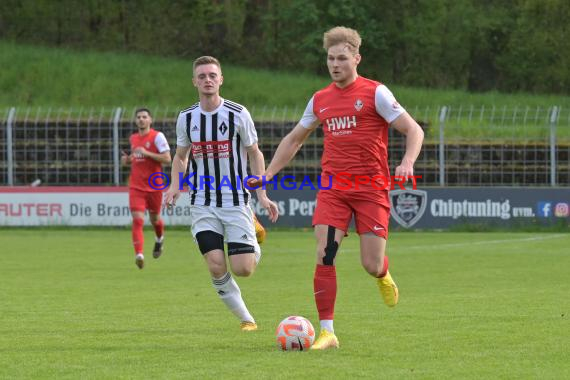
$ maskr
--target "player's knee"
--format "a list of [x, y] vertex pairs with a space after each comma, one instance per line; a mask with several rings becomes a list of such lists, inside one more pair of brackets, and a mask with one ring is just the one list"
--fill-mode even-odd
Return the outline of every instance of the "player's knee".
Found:
[[202, 231], [196, 234], [196, 239], [198, 243], [200, 250], [202, 254], [218, 249], [223, 251], [224, 247], [224, 240], [223, 235], [217, 233], [212, 231]]
[[241, 277], [247, 277], [252, 275], [254, 271], [255, 267], [255, 248], [253, 245], [241, 243], [233, 242], [228, 242], [228, 256], [245, 255], [247, 256], [240, 257], [240, 261], [232, 260], [232, 270], [235, 275]]
[[334, 261], [339, 247], [338, 243], [335, 241], [330, 245], [321, 246], [317, 248], [317, 259], [319, 264], [326, 265], [334, 265]]
[[363, 264], [364, 269], [372, 276], [374, 277], [378, 277], [382, 272], [382, 268], [381, 266], [370, 263], [371, 264]]
[[363, 267], [371, 276], [375, 277], [379, 277], [382, 274], [383, 268], [382, 264], [376, 260], [365, 260], [361, 262]]
[[223, 265], [221, 265], [217, 263], [208, 263], [208, 268], [210, 273], [212, 277], [217, 279], [220, 278], [227, 273], [227, 268]]
[[241, 277], [247, 277], [251, 276], [254, 272], [254, 265], [243, 265], [245, 266], [241, 266], [232, 268], [232, 271], [236, 276]]
[[338, 242], [334, 241], [330, 244], [326, 244], [328, 245], [324, 248], [324, 255], [322, 259], [323, 263], [323, 265], [334, 265], [334, 261], [338, 250]]

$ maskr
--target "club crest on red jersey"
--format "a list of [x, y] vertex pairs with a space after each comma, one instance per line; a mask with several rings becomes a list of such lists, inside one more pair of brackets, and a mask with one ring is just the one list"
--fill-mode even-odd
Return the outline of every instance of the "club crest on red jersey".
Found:
[[363, 107], [364, 105], [362, 101], [360, 100], [362, 99], [357, 99], [354, 105], [355, 109], [358, 111], [360, 111]]
[[150, 148], [150, 142], [148, 141], [146, 142], [145, 143], [145, 148], [148, 149]]

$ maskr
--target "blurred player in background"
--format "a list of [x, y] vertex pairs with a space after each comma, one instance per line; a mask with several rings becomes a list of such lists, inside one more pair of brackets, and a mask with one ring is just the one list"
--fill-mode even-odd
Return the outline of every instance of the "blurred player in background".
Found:
[[[357, 31], [343, 27], [336, 27], [324, 33], [324, 47], [327, 52], [327, 66], [333, 82], [315, 94], [309, 101], [304, 114], [297, 126], [283, 139], [265, 173], [266, 180], [270, 180], [291, 160], [309, 135], [318, 125], [322, 124], [324, 133], [324, 150], [322, 160], [322, 173], [323, 179], [337, 176], [341, 173], [348, 173], [353, 186], [349, 189], [333, 180], [332, 189], [319, 191], [313, 222], [317, 244], [317, 262], [314, 277], [314, 294], [322, 331], [311, 349], [335, 348], [340, 345], [333, 328], [334, 308], [337, 290], [335, 257], [353, 215], [360, 238], [361, 263], [366, 271], [375, 278], [384, 302], [389, 306], [395, 306], [398, 301], [398, 289], [388, 270], [388, 259], [385, 253], [390, 213], [390, 206], [388, 189], [379, 191], [386, 183], [375, 183], [373, 177], [377, 176], [389, 181], [390, 177], [387, 152], [388, 130], [390, 126], [406, 136], [406, 152], [400, 164], [395, 171], [395, 176], [413, 176], [413, 166], [420, 152], [423, 139], [423, 130], [400, 105], [385, 85], [357, 75], [357, 67], [361, 59], [359, 52], [361, 39]], [[262, 182], [253, 179], [247, 182], [253, 186], [259, 186]]]
[[154, 179], [153, 186], [149, 183], [149, 179], [153, 173], [162, 172], [162, 164], [170, 164], [171, 158], [169, 145], [163, 133], [151, 128], [152, 122], [151, 112], [145, 108], [136, 109], [135, 115], [138, 131], [129, 137], [131, 154], [123, 153], [121, 159], [122, 165], [131, 165], [131, 170], [129, 182], [129, 201], [132, 217], [132, 238], [135, 254], [135, 263], [142, 270], [144, 266], [144, 241], [143, 228], [145, 210], [149, 211], [150, 220], [156, 235], [153, 253], [153, 258], [159, 258], [163, 251], [164, 233], [164, 223], [160, 216], [162, 201], [162, 191], [156, 188], [161, 188], [162, 178]]
[[[243, 106], [222, 98], [219, 93], [223, 78], [219, 61], [215, 57], [205, 56], [195, 60], [193, 67], [193, 84], [197, 89], [200, 101], [187, 109], [180, 112], [177, 123], [177, 147], [172, 164], [171, 185], [165, 195], [165, 205], [172, 206], [180, 196], [180, 175], [185, 173], [190, 157], [191, 163], [190, 172], [192, 176], [189, 180], [192, 225], [191, 230], [208, 267], [214, 288], [222, 301], [240, 320], [240, 328], [244, 331], [257, 330], [257, 324], [245, 304], [238, 285], [228, 270], [224, 248], [226, 240], [229, 265], [234, 275], [247, 277], [253, 273], [261, 257], [261, 251], [256, 238], [255, 216], [249, 205], [250, 194], [242, 182], [247, 176], [247, 163], [248, 155], [252, 174], [259, 175], [265, 171], [264, 157], [257, 144], [257, 133], [248, 110]], [[258, 202], [268, 211], [270, 220], [276, 222], [278, 215], [277, 205], [268, 198], [264, 190], [257, 189]], [[259, 226], [257, 235], [263, 237], [263, 228]]]

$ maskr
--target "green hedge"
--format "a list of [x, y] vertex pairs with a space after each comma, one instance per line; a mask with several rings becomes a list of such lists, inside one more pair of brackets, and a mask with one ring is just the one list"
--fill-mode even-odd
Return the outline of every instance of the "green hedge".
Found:
[[0, 4], [0, 38], [19, 41], [77, 48], [123, 51], [192, 58], [203, 54], [215, 55], [228, 62], [243, 66], [300, 71], [321, 74], [325, 71], [322, 33], [334, 25], [345, 25], [359, 29], [364, 39], [361, 73], [392, 83], [411, 86], [447, 88], [475, 91], [496, 90], [510, 92], [518, 91], [567, 94], [570, 86], [570, 40], [567, 21], [570, 17], [570, 2], [566, 0], [403, 0], [399, 1], [329, 0], [180, 0], [175, 2], [164, 0], [90, 0], [78, 3], [74, 0], [45, 1], [29, 0], [3, 0]]

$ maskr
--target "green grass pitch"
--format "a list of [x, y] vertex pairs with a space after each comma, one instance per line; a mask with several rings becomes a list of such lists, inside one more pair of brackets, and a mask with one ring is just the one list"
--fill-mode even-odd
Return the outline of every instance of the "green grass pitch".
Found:
[[206, 267], [188, 232], [180, 230], [167, 231], [164, 256], [157, 260], [151, 259], [152, 233], [146, 229], [146, 268], [141, 271], [135, 267], [128, 229], [91, 230], [7, 229], [0, 230], [0, 378], [115, 379], [145, 378], [160, 379], [404, 379], [529, 378], [552, 379], [570, 378], [570, 236], [564, 233], [392, 233], [388, 245], [392, 273], [401, 290], [400, 303], [394, 310], [383, 305], [375, 284], [360, 266], [357, 235], [353, 233], [344, 241], [337, 257], [338, 288], [335, 328], [341, 344], [340, 350], [320, 352], [279, 352], [273, 335], [278, 322], [288, 315], [301, 315], [310, 319], [318, 330], [318, 320], [312, 293], [315, 245], [311, 231], [269, 231], [261, 264], [252, 278], [237, 278], [245, 299], [260, 328], [257, 332], [241, 333], [237, 319], [224, 308], [213, 289]]

